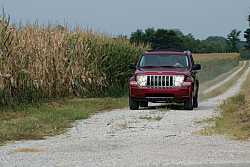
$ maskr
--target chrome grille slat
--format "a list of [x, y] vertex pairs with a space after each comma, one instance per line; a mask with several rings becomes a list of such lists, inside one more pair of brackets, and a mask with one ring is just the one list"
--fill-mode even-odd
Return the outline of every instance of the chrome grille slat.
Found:
[[167, 87], [171, 86], [170, 85], [170, 76], [167, 76]]
[[154, 87], [157, 87], [157, 76], [154, 76]]
[[174, 81], [175, 83], [174, 78], [175, 78], [174, 76], [166, 75], [147, 75], [147, 87], [160, 88], [165, 88], [174, 87]]
[[175, 80], [174, 76], [173, 78], [172, 76], [172, 81], [169, 82], [172, 82], [172, 86], [174, 86]]
[[159, 82], [161, 89], [162, 87], [162, 76], [160, 76], [160, 80]]
[[167, 80], [168, 76], [164, 76], [166, 77], [165, 80], [165, 87], [169, 86], [167, 84]]
[[165, 85], [165, 77], [167, 76], [162, 76], [162, 87], [165, 87], [166, 83]]
[[151, 81], [150, 86], [152, 86], [153, 88], [154, 83], [154, 79], [153, 81], [154, 77], [152, 75], [151, 77]]
[[157, 76], [157, 87], [160, 87], [160, 76]]

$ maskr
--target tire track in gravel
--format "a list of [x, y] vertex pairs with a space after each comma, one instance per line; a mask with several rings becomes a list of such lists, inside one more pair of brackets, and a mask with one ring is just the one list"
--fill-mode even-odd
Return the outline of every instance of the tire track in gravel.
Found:
[[247, 66], [247, 62], [245, 61], [243, 61], [243, 63], [242, 67], [241, 67], [236, 71], [230, 75], [224, 80], [214, 85], [203, 91], [204, 94], [211, 92], [216, 89], [223, 85], [227, 82], [231, 80], [237, 75]]

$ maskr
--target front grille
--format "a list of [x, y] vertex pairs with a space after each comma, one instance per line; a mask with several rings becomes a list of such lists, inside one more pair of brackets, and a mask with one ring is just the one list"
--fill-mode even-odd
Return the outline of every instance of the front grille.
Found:
[[174, 76], [170, 76], [158, 75], [148, 75], [147, 78], [147, 87], [151, 87], [162, 88], [174, 87]]

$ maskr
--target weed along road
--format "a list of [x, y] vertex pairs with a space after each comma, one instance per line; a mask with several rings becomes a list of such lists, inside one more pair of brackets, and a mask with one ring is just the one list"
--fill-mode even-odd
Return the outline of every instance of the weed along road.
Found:
[[100, 113], [93, 116], [89, 119], [77, 122], [74, 127], [69, 130], [65, 134], [43, 140], [29, 141], [20, 141], [15, 143], [0, 147], [0, 167], [41, 167], [43, 166], [50, 167], [87, 166], [85, 167], [106, 166], [123, 167], [144, 166], [148, 167], [169, 166], [185, 166], [196, 167], [200, 166], [211, 167], [250, 167], [250, 141], [237, 141], [229, 139], [225, 137], [216, 135], [212, 136], [201, 136], [196, 133], [207, 125], [196, 123], [202, 120], [218, 115], [216, 108], [223, 100], [238, 93], [243, 82], [245, 81], [250, 69], [247, 69], [235, 84], [228, 90], [219, 96], [200, 102], [200, 107], [192, 111], [176, 110], [174, 109], [168, 110], [160, 106], [142, 110], [132, 111], [125, 109], [114, 110], [110, 112]]

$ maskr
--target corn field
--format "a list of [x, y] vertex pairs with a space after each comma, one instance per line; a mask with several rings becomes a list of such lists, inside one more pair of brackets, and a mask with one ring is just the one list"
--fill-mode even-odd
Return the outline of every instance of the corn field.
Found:
[[83, 31], [79, 29], [72, 32], [66, 29], [59, 29], [56, 27], [45, 27], [29, 25], [19, 28], [11, 27], [8, 18], [4, 17], [0, 23], [0, 105], [6, 105], [27, 102], [33, 102], [41, 99], [77, 96], [82, 97], [114, 96], [123, 93], [127, 86], [127, 81], [129, 74], [128, 64], [135, 61], [141, 53], [145, 50], [145, 46], [135, 46], [131, 44], [125, 39], [113, 39], [104, 35], [89, 31]]
[[229, 61], [227, 60], [235, 61], [239, 61], [240, 59], [240, 54], [238, 53], [209, 53], [207, 54], [193, 54], [194, 59], [199, 62], [207, 62], [215, 60], [219, 61], [222, 60], [222, 61], [224, 60]]

